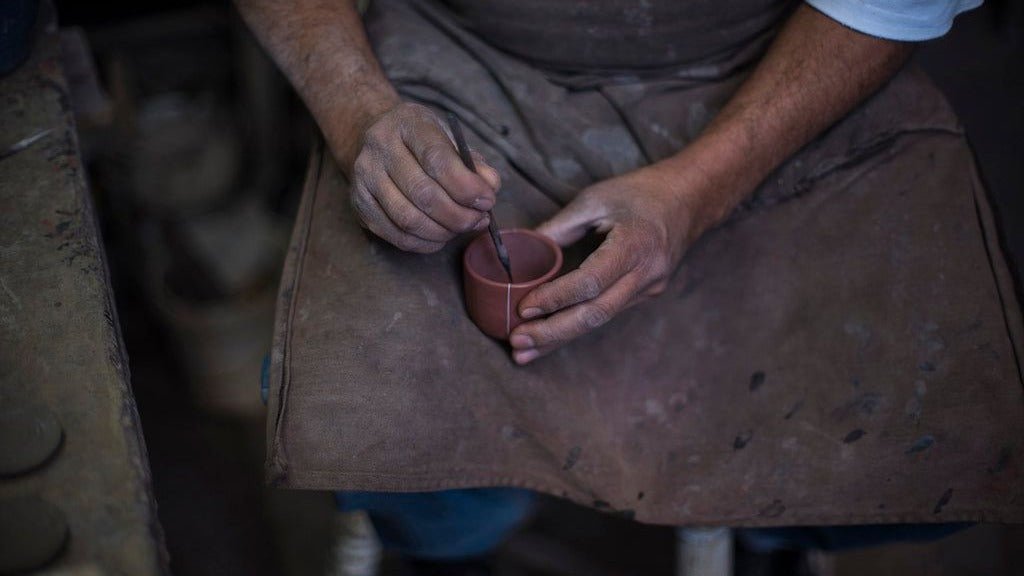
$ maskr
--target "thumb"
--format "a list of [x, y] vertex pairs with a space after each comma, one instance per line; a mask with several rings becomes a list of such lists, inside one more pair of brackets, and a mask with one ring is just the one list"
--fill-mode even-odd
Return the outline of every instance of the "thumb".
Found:
[[584, 201], [577, 197], [548, 220], [537, 226], [536, 231], [552, 239], [560, 246], [567, 246], [574, 243], [583, 237], [599, 216], [592, 204]]
[[477, 174], [495, 191], [499, 190], [501, 186], [501, 179], [498, 171], [491, 166], [486, 160], [483, 155], [474, 150], [470, 152], [476, 167]]

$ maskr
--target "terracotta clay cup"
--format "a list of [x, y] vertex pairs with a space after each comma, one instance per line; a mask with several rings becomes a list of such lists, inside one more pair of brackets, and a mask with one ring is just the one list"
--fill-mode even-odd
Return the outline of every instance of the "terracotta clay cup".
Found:
[[469, 316], [485, 334], [501, 340], [507, 340], [511, 331], [523, 321], [518, 312], [518, 306], [522, 298], [536, 287], [554, 278], [560, 271], [563, 261], [562, 249], [550, 239], [531, 230], [521, 229], [510, 229], [499, 232], [508, 251], [512, 267], [513, 282], [509, 283], [507, 275], [499, 260], [489, 234], [485, 232], [473, 239], [464, 251], [463, 260], [465, 298]]

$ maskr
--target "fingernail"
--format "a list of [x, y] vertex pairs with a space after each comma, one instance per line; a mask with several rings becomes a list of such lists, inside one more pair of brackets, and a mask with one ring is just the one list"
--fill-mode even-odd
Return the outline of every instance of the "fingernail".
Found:
[[472, 202], [472, 207], [478, 210], [485, 211], [490, 210], [494, 205], [494, 200], [490, 198], [484, 197], [478, 197]]
[[528, 308], [522, 311], [519, 315], [524, 319], [530, 319], [541, 315], [543, 311], [539, 308], [533, 307], [532, 308]]
[[516, 348], [533, 348], [535, 344], [532, 338], [526, 335], [522, 334], [518, 334], [513, 336], [510, 340], [511, 345]]
[[481, 230], [487, 227], [489, 223], [489, 219], [485, 216], [474, 226], [473, 230], [476, 231]]
[[517, 363], [521, 364], [525, 364], [535, 359], [539, 356], [539, 352], [534, 349], [530, 349], [532, 350], [521, 351], [514, 353], [514, 358]]

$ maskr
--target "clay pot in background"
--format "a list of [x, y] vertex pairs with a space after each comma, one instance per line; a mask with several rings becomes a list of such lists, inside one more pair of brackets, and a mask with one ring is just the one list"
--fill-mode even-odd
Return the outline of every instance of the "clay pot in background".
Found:
[[178, 360], [182, 362], [188, 389], [194, 405], [208, 413], [241, 418], [260, 416], [265, 411], [259, 393], [262, 359], [270, 349], [276, 291], [275, 285], [269, 282], [242, 296], [205, 302], [196, 302], [175, 293], [162, 275], [154, 278], [158, 283], [152, 287], [155, 303], [162, 318], [170, 330]]
[[463, 255], [464, 282], [466, 305], [470, 317], [485, 334], [501, 340], [508, 340], [510, 331], [524, 321], [518, 314], [518, 305], [522, 298], [536, 287], [553, 279], [560, 271], [563, 261], [561, 249], [550, 239], [531, 230], [513, 229], [501, 231], [501, 237], [507, 248], [512, 266], [513, 283], [509, 283], [488, 233], [483, 233], [470, 242]]
[[265, 210], [257, 198], [232, 204], [223, 210], [194, 217], [166, 228], [160, 240], [148, 243], [148, 292], [175, 345], [176, 358], [181, 364], [194, 405], [209, 413], [241, 418], [260, 416], [263, 412], [259, 388], [263, 359], [270, 349], [279, 272], [287, 242], [287, 225], [276, 215]]

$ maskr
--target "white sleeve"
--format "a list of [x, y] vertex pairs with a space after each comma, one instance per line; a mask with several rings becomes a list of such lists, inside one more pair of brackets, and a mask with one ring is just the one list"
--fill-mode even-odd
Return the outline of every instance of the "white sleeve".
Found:
[[904, 41], [921, 41], [936, 38], [945, 34], [951, 27], [954, 18], [960, 13], [980, 6], [983, 0], [804, 0], [811, 6], [846, 26], [870, 35], [888, 39]]

